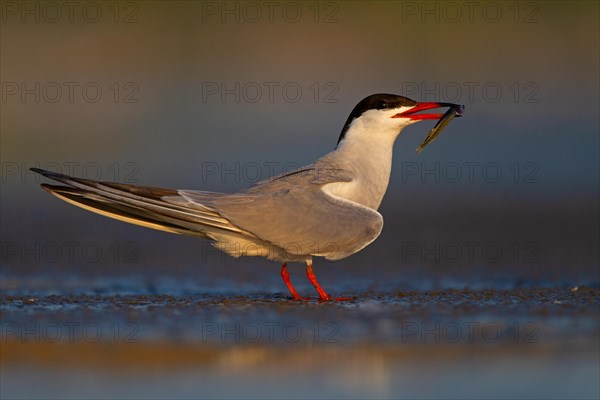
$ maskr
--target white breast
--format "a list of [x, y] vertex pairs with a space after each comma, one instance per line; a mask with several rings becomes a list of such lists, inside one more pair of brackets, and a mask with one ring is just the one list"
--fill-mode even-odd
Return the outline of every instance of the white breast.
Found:
[[377, 211], [387, 189], [391, 172], [393, 144], [399, 132], [399, 128], [390, 129], [384, 126], [374, 130], [372, 125], [359, 124], [352, 124], [345, 137], [339, 145], [337, 149], [325, 156], [329, 162], [339, 167], [350, 170], [350, 175], [354, 178], [349, 182], [337, 182], [324, 185], [322, 190], [331, 195], [359, 203]]

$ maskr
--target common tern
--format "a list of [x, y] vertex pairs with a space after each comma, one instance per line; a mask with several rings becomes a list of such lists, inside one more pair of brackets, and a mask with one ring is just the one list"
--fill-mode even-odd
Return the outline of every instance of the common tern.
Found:
[[[292, 285], [286, 262], [301, 262], [306, 264], [306, 275], [318, 292], [320, 300], [344, 300], [330, 297], [318, 282], [313, 271], [312, 257], [319, 256], [331, 260], [339, 260], [358, 252], [374, 241], [382, 232], [383, 216], [377, 212], [388, 186], [391, 172], [393, 144], [404, 128], [421, 120], [439, 120], [417, 152], [434, 139], [451, 119], [462, 114], [463, 106], [450, 103], [418, 102], [402, 96], [389, 94], [374, 94], [363, 99], [354, 107], [342, 129], [336, 148], [313, 163], [296, 171], [280, 175], [258, 183], [240, 192], [228, 194], [194, 190], [170, 189], [88, 180], [35, 168], [31, 170], [67, 186], [42, 184], [43, 188], [59, 198], [84, 209], [122, 221], [172, 233], [196, 236], [210, 239], [215, 247], [234, 257], [247, 256], [262, 256], [282, 263], [281, 275], [294, 300], [305, 300]], [[447, 114], [418, 112], [449, 106]]]

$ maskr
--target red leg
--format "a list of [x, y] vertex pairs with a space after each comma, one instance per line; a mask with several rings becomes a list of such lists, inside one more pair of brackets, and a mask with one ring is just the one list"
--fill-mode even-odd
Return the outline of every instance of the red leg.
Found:
[[293, 286], [291, 282], [289, 272], [288, 272], [286, 263], [285, 262], [282, 264], [281, 275], [292, 296], [294, 300], [306, 300], [304, 297], [300, 296], [296, 290]]
[[313, 285], [319, 294], [320, 300], [323, 301], [327, 301], [331, 299], [330, 297], [319, 284], [315, 275], [312, 268], [312, 262], [307, 262], [306, 271], [307, 276], [310, 281]]
[[351, 301], [355, 299], [351, 298], [331, 298], [323, 289], [318, 282], [313, 270], [312, 266], [312, 262], [307, 262], [306, 272], [308, 278], [318, 292], [321, 301], [327, 301], [331, 300], [340, 301]]

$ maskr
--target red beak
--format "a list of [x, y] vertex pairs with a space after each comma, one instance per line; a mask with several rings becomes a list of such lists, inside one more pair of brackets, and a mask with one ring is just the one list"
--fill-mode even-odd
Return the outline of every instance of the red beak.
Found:
[[456, 104], [449, 103], [427, 102], [420, 102], [414, 107], [408, 110], [397, 114], [391, 117], [394, 118], [409, 118], [412, 120], [438, 120], [442, 118], [444, 114], [437, 113], [433, 114], [424, 113], [422, 114], [414, 114], [421, 111], [444, 107], [456, 107]]

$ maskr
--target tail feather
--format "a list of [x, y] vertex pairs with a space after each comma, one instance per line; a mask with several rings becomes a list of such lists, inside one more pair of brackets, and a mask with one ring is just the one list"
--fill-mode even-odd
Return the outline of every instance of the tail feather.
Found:
[[74, 205], [105, 216], [126, 222], [168, 232], [196, 236], [200, 236], [214, 239], [212, 233], [219, 232], [226, 232], [253, 237], [251, 233], [241, 229], [220, 215], [214, 208], [195, 202], [192, 207], [184, 205], [177, 190], [152, 187], [137, 186], [110, 182], [102, 182], [73, 177], [32, 167], [33, 171], [68, 186], [42, 184], [43, 188], [57, 197]]
[[207, 236], [165, 221], [159, 221], [155, 218], [148, 216], [144, 216], [132, 209], [126, 209], [115, 203], [111, 204], [99, 200], [95, 200], [91, 198], [89, 193], [76, 188], [61, 186], [42, 184], [43, 188], [58, 198], [71, 204], [92, 212], [115, 219], [133, 224], [167, 232], [181, 234], [207, 237]]

